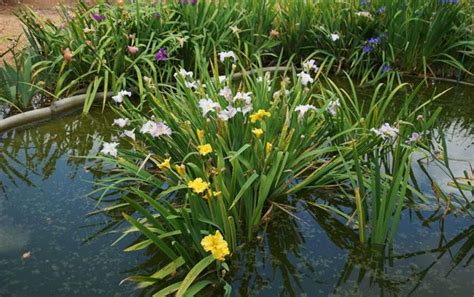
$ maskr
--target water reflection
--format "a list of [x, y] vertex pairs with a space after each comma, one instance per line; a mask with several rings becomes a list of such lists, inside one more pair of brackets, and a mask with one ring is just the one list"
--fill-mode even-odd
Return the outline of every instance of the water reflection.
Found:
[[[294, 213], [301, 221], [281, 212], [277, 213], [267, 227], [267, 231], [263, 238], [238, 253], [238, 260], [232, 262], [232, 267], [240, 267], [232, 276], [236, 296], [380, 296], [384, 295], [445, 296], [439, 292], [447, 291], [456, 296], [468, 296], [473, 292], [468, 280], [472, 269], [468, 265], [472, 257], [472, 246], [474, 242], [474, 226], [469, 226], [469, 221], [447, 217], [436, 222], [441, 228], [435, 232], [429, 225], [424, 225], [422, 220], [409, 221], [406, 217], [412, 215], [406, 213], [396, 242], [399, 243], [392, 250], [369, 248], [360, 246], [356, 232], [324, 211], [310, 204], [300, 203]], [[428, 213], [417, 212], [421, 217]], [[443, 287], [449, 281], [449, 287]], [[417, 234], [423, 234], [421, 239]]]
[[[71, 170], [68, 174], [71, 180], [74, 180], [79, 170], [83, 170], [86, 160], [82, 158], [74, 158], [74, 156], [86, 156], [97, 151], [102, 138], [111, 138], [111, 113], [102, 114], [98, 112], [94, 112], [79, 119], [77, 115], [59, 119], [37, 128], [6, 132], [0, 135], [0, 170], [7, 178], [10, 183], [19, 187], [21, 182], [33, 187], [32, 179], [47, 180], [57, 170], [57, 161], [65, 156], [67, 165]], [[2, 178], [0, 185], [4, 191], [6, 181]]]
[[[76, 156], [84, 156], [95, 153], [98, 149], [101, 138], [109, 139], [110, 133], [111, 114], [94, 113], [88, 116], [80, 117], [76, 115], [55, 120], [35, 128], [21, 131], [4, 133], [0, 137], [0, 221], [0, 296], [130, 296], [134, 294], [133, 287], [125, 285], [119, 286], [119, 282], [129, 274], [129, 268], [141, 264], [144, 259], [138, 254], [126, 254], [122, 251], [131, 239], [113, 247], [110, 244], [117, 238], [117, 234], [109, 234], [92, 241], [85, 240], [107, 221], [101, 216], [86, 217], [87, 213], [95, 209], [95, 202], [85, 197], [94, 188], [90, 182], [100, 177], [100, 170], [92, 171], [86, 169], [94, 164]], [[22, 259], [22, 254], [31, 255]]]

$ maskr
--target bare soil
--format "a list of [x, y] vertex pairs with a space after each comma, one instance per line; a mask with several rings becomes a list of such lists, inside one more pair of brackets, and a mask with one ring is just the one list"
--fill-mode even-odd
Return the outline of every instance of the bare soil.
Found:
[[5, 52], [13, 46], [15, 46], [16, 41], [19, 40], [18, 45], [19, 48], [25, 46], [25, 39], [22, 37], [23, 29], [18, 19], [14, 14], [21, 5], [28, 5], [40, 15], [45, 18], [48, 18], [56, 22], [59, 18], [56, 11], [56, 7], [60, 3], [70, 4], [74, 1], [68, 0], [59, 1], [55, 0], [25, 0], [18, 3], [17, 1], [9, 0], [0, 0], [0, 60], [4, 59], [8, 61], [12, 59], [11, 54]]

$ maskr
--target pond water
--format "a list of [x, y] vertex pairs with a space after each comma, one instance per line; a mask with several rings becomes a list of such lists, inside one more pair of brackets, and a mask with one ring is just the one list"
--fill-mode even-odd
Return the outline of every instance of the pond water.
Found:
[[[87, 116], [71, 115], [29, 129], [0, 134], [0, 296], [136, 296], [148, 294], [137, 290], [127, 283], [119, 285], [120, 281], [129, 275], [153, 271], [154, 255], [149, 251], [142, 253], [126, 253], [122, 251], [134, 238], [111, 245], [119, 236], [118, 214], [87, 215], [96, 209], [96, 201], [85, 195], [94, 190], [93, 181], [101, 177], [101, 173], [92, 162], [75, 156], [93, 155], [98, 150], [102, 139], [110, 141], [113, 116], [110, 112], [103, 113], [93, 112]], [[298, 202], [291, 203], [294, 216], [277, 212], [255, 243], [244, 248], [232, 262], [231, 275], [234, 296], [378, 296], [382, 295], [441, 296], [471, 296], [474, 290], [473, 267], [474, 224], [471, 217], [461, 212], [454, 212], [444, 215], [444, 207], [439, 208], [432, 192], [430, 178], [434, 178], [445, 192], [455, 193], [456, 189], [449, 187], [450, 178], [435, 163], [425, 163], [421, 166], [415, 162], [415, 175], [420, 186], [432, 199], [426, 207], [404, 210], [393, 249], [389, 251], [369, 250], [359, 247], [357, 232], [312, 204], [313, 197], [308, 197], [308, 203]], [[474, 95], [472, 90], [457, 87], [435, 104], [444, 108], [438, 125], [445, 133], [454, 176], [461, 176], [474, 165]], [[472, 201], [472, 193], [465, 194]], [[450, 86], [437, 84], [442, 89]]]
[[131, 287], [119, 284], [135, 267], [143, 262], [138, 253], [128, 254], [122, 252], [125, 242], [119, 246], [111, 246], [117, 235], [107, 235], [89, 241], [107, 222], [106, 218], [98, 216], [86, 217], [88, 213], [94, 210], [96, 202], [85, 197], [93, 188], [91, 182], [99, 176], [86, 168], [90, 165], [86, 160], [73, 157], [90, 155], [98, 150], [101, 136], [109, 137], [111, 115], [95, 112], [87, 116], [80, 117], [76, 115], [55, 120], [31, 129], [3, 134], [0, 143], [0, 296], [130, 296]]

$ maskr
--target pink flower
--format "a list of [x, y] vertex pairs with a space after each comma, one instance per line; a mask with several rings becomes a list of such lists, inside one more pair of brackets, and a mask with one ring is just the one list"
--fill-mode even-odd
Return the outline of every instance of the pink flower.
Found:
[[132, 46], [127, 46], [127, 50], [129, 54], [134, 55], [137, 53], [138, 53], [139, 49], [138, 47]]

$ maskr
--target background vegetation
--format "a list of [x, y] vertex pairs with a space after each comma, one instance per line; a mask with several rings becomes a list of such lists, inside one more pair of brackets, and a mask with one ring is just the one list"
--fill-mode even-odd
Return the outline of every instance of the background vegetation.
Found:
[[[53, 99], [61, 98], [77, 92], [87, 92], [91, 101], [97, 91], [115, 91], [126, 88], [135, 90], [142, 95], [145, 76], [156, 82], [170, 82], [169, 69], [180, 64], [187, 69], [196, 69], [196, 57], [202, 60], [214, 59], [214, 52], [233, 50], [243, 65], [250, 66], [259, 55], [264, 66], [275, 65], [282, 56], [281, 64], [285, 65], [293, 55], [300, 58], [313, 55], [319, 64], [327, 64], [326, 71], [337, 73], [347, 72], [363, 81], [371, 81], [389, 71], [426, 76], [461, 77], [472, 76], [474, 43], [472, 29], [473, 7], [466, 1], [421, 1], [417, 0], [401, 1], [376, 0], [370, 1], [329, 1], [230, 0], [226, 1], [166, 1], [168, 3], [140, 1], [130, 4], [121, 1], [111, 4], [101, 3], [91, 6], [81, 2], [74, 8], [61, 7], [62, 21], [59, 25], [43, 19], [25, 7], [19, 14], [30, 45], [28, 53], [31, 57], [32, 83], [47, 82], [40, 87]], [[169, 59], [157, 62], [154, 55], [162, 48], [166, 49]], [[7, 79], [9, 87], [17, 86], [16, 80]], [[0, 94], [5, 99], [10, 101], [8, 94]], [[83, 110], [89, 110], [90, 101]], [[23, 110], [29, 107], [17, 106]], [[18, 65], [20, 73], [23, 65]]]

